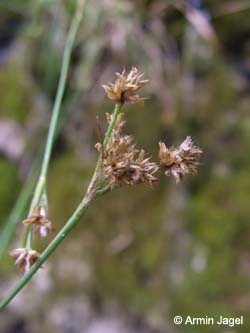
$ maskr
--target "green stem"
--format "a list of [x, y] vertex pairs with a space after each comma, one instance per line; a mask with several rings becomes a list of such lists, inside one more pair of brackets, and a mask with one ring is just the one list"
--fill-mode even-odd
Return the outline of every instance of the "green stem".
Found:
[[105, 149], [107, 145], [113, 129], [117, 119], [119, 113], [123, 105], [124, 104], [118, 103], [116, 105], [115, 103], [115, 108], [113, 114], [108, 128], [106, 132], [103, 144], [103, 146]]
[[[35, 188], [34, 195], [30, 207], [29, 211], [29, 215], [33, 210], [35, 206], [39, 203], [42, 195], [46, 190], [46, 181], [47, 173], [52, 151], [54, 138], [57, 128], [59, 116], [66, 85], [66, 81], [69, 68], [70, 60], [77, 32], [79, 28], [83, 15], [87, 0], [78, 0], [76, 6], [75, 12], [70, 28], [64, 50], [59, 82], [58, 86], [55, 100], [52, 112], [49, 129], [46, 142], [40, 174], [37, 184]], [[31, 247], [32, 239], [32, 232], [31, 228], [26, 228], [24, 237], [27, 247]]]
[[[106, 148], [107, 145], [113, 129], [117, 119], [118, 115], [120, 112], [123, 105], [124, 104], [118, 103], [116, 103], [115, 106], [112, 116], [112, 117], [105, 135], [103, 143], [103, 148]], [[101, 165], [101, 156], [100, 156], [97, 163], [96, 167], [96, 171], [99, 170], [99, 169]]]
[[[98, 159], [92, 179], [88, 188], [87, 194], [88, 196], [88, 192], [92, 192], [95, 187], [96, 190], [102, 190], [103, 184], [104, 182], [102, 178], [99, 174], [100, 169], [102, 160], [100, 159], [102, 158], [101, 153]], [[116, 122], [118, 115], [122, 108], [123, 104], [119, 103], [116, 103], [115, 106], [110, 123], [105, 134], [104, 140], [102, 145], [104, 149], [107, 145]]]
[[47, 138], [40, 175], [37, 185], [35, 189], [34, 195], [31, 206], [31, 211], [39, 201], [46, 185], [46, 178], [52, 150], [54, 138], [57, 127], [61, 107], [66, 85], [66, 81], [69, 68], [70, 60], [73, 47], [77, 32], [79, 28], [87, 1], [83, 1], [79, 0], [76, 9], [69, 32], [65, 46], [62, 63], [59, 82], [53, 109]]

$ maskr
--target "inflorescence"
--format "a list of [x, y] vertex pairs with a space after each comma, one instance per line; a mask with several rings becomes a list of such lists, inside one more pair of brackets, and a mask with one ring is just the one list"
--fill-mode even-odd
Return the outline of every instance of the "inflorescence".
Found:
[[[100, 155], [100, 168], [98, 175], [100, 182], [96, 182], [112, 190], [115, 186], [132, 185], [143, 183], [147, 184], [151, 186], [158, 181], [156, 174], [159, 169], [165, 170], [165, 175], [174, 177], [176, 183], [182, 181], [185, 175], [189, 174], [196, 175], [202, 151], [199, 147], [194, 144], [189, 135], [177, 148], [173, 147], [167, 148], [165, 143], [159, 141], [159, 163], [153, 162], [143, 149], [137, 149], [133, 139], [130, 135], [123, 134], [123, 130], [125, 126], [124, 113], [119, 112], [115, 117], [115, 113], [111, 114], [106, 114], [108, 124], [111, 129], [106, 144], [103, 142], [98, 142], [95, 146]], [[138, 72], [137, 68], [133, 67], [126, 77], [124, 69], [121, 73], [116, 73], [117, 77], [115, 83], [111, 83], [103, 86], [108, 98], [121, 106], [125, 103], [138, 104], [144, 104], [144, 99], [137, 94], [140, 88], [149, 83], [149, 80], [142, 80], [143, 75]], [[44, 207], [38, 202], [29, 216], [22, 222], [27, 228], [31, 227], [34, 232], [44, 237], [53, 230], [51, 222], [47, 219], [47, 215]], [[14, 257], [16, 265], [22, 270], [26, 272], [36, 261], [39, 257], [39, 253], [28, 246], [11, 250], [10, 255]]]
[[[130, 185], [134, 185], [140, 183], [146, 183], [151, 185], [158, 180], [154, 175], [159, 168], [157, 164], [150, 161], [150, 157], [146, 157], [144, 150], [137, 150], [131, 136], [122, 134], [122, 130], [125, 124], [124, 118], [124, 114], [120, 113], [113, 129], [108, 143], [105, 149], [101, 143], [96, 143], [96, 149], [101, 153], [102, 169], [102, 175], [106, 183], [111, 186], [116, 184], [121, 185], [125, 184]], [[111, 115], [107, 113], [107, 118], [108, 124], [111, 120]]]
[[[133, 185], [139, 183], [147, 183], [151, 185], [157, 181], [155, 174], [160, 168], [163, 168], [167, 176], [172, 175], [178, 184], [186, 174], [196, 175], [202, 151], [199, 147], [194, 144], [190, 136], [183, 141], [179, 147], [175, 147], [167, 148], [164, 142], [159, 142], [159, 165], [151, 161], [150, 157], [145, 157], [145, 151], [136, 149], [131, 136], [121, 134], [125, 124], [124, 119], [124, 114], [120, 113], [112, 132], [110, 139], [106, 148], [104, 149], [101, 143], [97, 143], [96, 147], [101, 155], [102, 165], [102, 175], [107, 184], [111, 186], [115, 184], [126, 184]], [[126, 78], [124, 69], [121, 73], [116, 73], [117, 77], [116, 81], [107, 85], [102, 85], [109, 99], [122, 104], [126, 102], [131, 103], [137, 103], [142, 104], [144, 100], [137, 93], [140, 88], [149, 82], [149, 80], [141, 80], [143, 74], [139, 74], [138, 69], [133, 66]], [[108, 114], [106, 120], [110, 123], [112, 115]]]
[[186, 174], [196, 175], [200, 157], [201, 157], [202, 151], [198, 146], [195, 146], [190, 136], [188, 136], [182, 143], [178, 148], [171, 147], [169, 150], [163, 142], [159, 142], [159, 156], [160, 164], [165, 170], [165, 175], [172, 175], [177, 183], [181, 181]]
[[47, 219], [46, 215], [45, 208], [40, 205], [38, 205], [34, 207], [33, 211], [29, 217], [27, 219], [23, 220], [23, 224], [26, 225], [30, 225], [34, 228], [33, 229], [34, 232], [39, 234], [41, 238], [43, 238], [47, 236], [48, 234], [49, 233], [53, 231], [52, 225], [50, 221]]
[[34, 250], [25, 248], [18, 248], [11, 251], [10, 250], [10, 255], [15, 258], [15, 263], [20, 270], [26, 272], [29, 270], [32, 265], [36, 262], [40, 255], [39, 254], [39, 253]]
[[102, 86], [107, 94], [108, 98], [115, 102], [121, 103], [144, 104], [144, 98], [139, 97], [137, 92], [140, 88], [149, 83], [149, 80], [142, 80], [143, 74], [139, 74], [138, 69], [133, 66], [126, 78], [125, 73], [125, 69], [120, 73], [116, 73], [117, 78], [114, 84], [110, 83]]

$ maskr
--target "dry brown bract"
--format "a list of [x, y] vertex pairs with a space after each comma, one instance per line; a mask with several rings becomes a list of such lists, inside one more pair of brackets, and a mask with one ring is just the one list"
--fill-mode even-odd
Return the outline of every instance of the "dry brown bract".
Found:
[[11, 251], [10, 250], [10, 255], [16, 259], [15, 263], [19, 269], [25, 272], [27, 272], [34, 263], [36, 262], [40, 255], [39, 254], [39, 253], [34, 250], [30, 250], [26, 248], [18, 248]]
[[49, 232], [53, 231], [52, 225], [50, 221], [46, 218], [45, 210], [41, 205], [37, 205], [34, 209], [30, 216], [26, 219], [23, 222], [24, 225], [32, 225], [33, 227], [34, 232], [35, 232], [39, 233], [41, 237], [46, 237]]
[[202, 150], [197, 146], [195, 146], [190, 136], [188, 136], [178, 148], [170, 148], [169, 150], [163, 142], [158, 143], [160, 147], [159, 152], [159, 157], [161, 166], [163, 166], [166, 171], [165, 172], [166, 175], [172, 175], [175, 179], [176, 183], [178, 183], [182, 180], [184, 175], [190, 173], [193, 175], [197, 175], [197, 168], [199, 164], [199, 160], [202, 153]]
[[134, 103], [143, 104], [144, 102], [144, 98], [141, 98], [136, 92], [143, 86], [149, 83], [149, 80], [140, 80], [144, 74], [139, 74], [137, 68], [133, 67], [126, 78], [125, 73], [125, 69], [120, 73], [116, 73], [117, 77], [115, 84], [111, 83], [107, 85], [102, 85], [109, 99], [110, 99], [116, 102], [123, 103], [129, 103], [136, 104]]
[[[96, 145], [97, 150], [100, 152], [102, 161], [102, 173], [106, 183], [111, 186], [117, 184], [121, 185], [125, 184], [132, 185], [140, 183], [146, 183], [151, 185], [158, 180], [153, 174], [160, 168], [154, 162], [150, 162], [150, 158], [145, 156], [144, 150], [135, 149], [135, 146], [132, 142], [133, 140], [131, 136], [121, 134], [122, 127], [124, 126], [123, 114], [120, 114], [115, 125], [108, 143], [105, 149], [103, 149], [102, 144], [98, 143]], [[111, 115], [107, 115], [108, 123], [111, 119]]]

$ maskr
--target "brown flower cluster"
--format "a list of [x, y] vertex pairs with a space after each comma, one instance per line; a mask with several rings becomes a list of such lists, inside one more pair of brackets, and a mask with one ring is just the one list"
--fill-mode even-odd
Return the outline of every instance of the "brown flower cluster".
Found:
[[37, 260], [39, 258], [40, 254], [34, 250], [29, 249], [25, 248], [18, 248], [11, 251], [10, 250], [10, 255], [15, 258], [15, 263], [19, 269], [25, 272], [27, 272], [30, 268]]
[[54, 230], [51, 223], [46, 217], [45, 209], [40, 205], [36, 205], [34, 209], [30, 216], [26, 219], [23, 222], [24, 225], [32, 225], [33, 227], [34, 232], [39, 233], [39, 234], [42, 238], [47, 236], [47, 234]]
[[159, 142], [159, 158], [161, 166], [164, 167], [166, 175], [172, 175], [177, 183], [178, 183], [183, 179], [184, 175], [189, 174], [196, 175], [200, 157], [201, 157], [202, 151], [198, 146], [195, 146], [190, 136], [188, 136], [177, 149], [173, 147], [169, 149], [166, 146], [163, 142]]
[[[117, 119], [115, 127], [113, 128], [111, 136], [106, 147], [104, 149], [101, 143], [97, 143], [96, 146], [101, 155], [102, 166], [101, 170], [106, 183], [112, 186], [116, 184], [122, 185], [125, 184], [132, 185], [140, 183], [146, 183], [151, 185], [158, 180], [154, 175], [159, 168], [156, 163], [150, 161], [150, 157], [145, 157], [145, 151], [136, 149], [131, 136], [126, 135], [122, 135], [121, 131], [125, 123], [124, 120], [124, 114], [120, 113]], [[111, 122], [111, 115], [107, 114], [107, 121]]]
[[141, 98], [136, 92], [143, 86], [149, 83], [149, 80], [143, 80], [141, 79], [144, 74], [139, 74], [138, 69], [133, 66], [126, 78], [125, 73], [125, 69], [120, 73], [116, 73], [117, 77], [115, 83], [111, 83], [107, 85], [102, 85], [109, 99], [116, 102], [124, 104], [125, 102], [129, 103], [136, 104], [134, 103], [143, 104], [145, 98]]

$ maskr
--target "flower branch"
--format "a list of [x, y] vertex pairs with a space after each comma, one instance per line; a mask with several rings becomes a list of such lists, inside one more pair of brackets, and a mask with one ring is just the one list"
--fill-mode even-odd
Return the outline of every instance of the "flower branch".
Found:
[[[151, 186], [158, 181], [156, 174], [160, 169], [164, 170], [166, 175], [172, 175], [177, 183], [181, 181], [185, 175], [190, 173], [193, 175], [197, 173], [197, 169], [202, 151], [199, 147], [194, 145], [191, 137], [187, 137], [179, 147], [175, 148], [167, 148], [165, 143], [159, 142], [159, 163], [155, 163], [147, 155], [143, 149], [138, 149], [131, 136], [123, 134], [125, 124], [124, 115], [121, 111], [122, 107], [125, 103], [142, 104], [144, 99], [138, 95], [138, 90], [150, 81], [146, 80], [141, 80], [142, 76], [134, 66], [126, 77], [125, 72], [117, 73], [117, 79], [114, 84], [104, 85], [107, 96], [116, 103], [112, 114], [107, 114], [107, 121], [108, 125], [103, 142], [98, 142], [95, 146], [99, 153], [99, 157], [97, 161], [95, 169], [84, 197], [72, 215], [41, 255], [37, 254], [30, 250], [20, 248], [13, 251], [12, 254], [16, 259], [16, 264], [26, 271], [24, 275], [0, 304], [0, 310], [4, 309], [7, 304], [17, 295], [28, 282], [36, 272], [80, 220], [93, 200], [111, 191], [124, 185], [128, 185], [132, 186], [137, 184], [144, 183]], [[52, 227], [45, 214], [43, 214], [43, 206], [37, 203], [24, 223], [32, 227], [42, 235], [50, 231]], [[39, 189], [44, 190], [45, 183], [41, 183]]]

